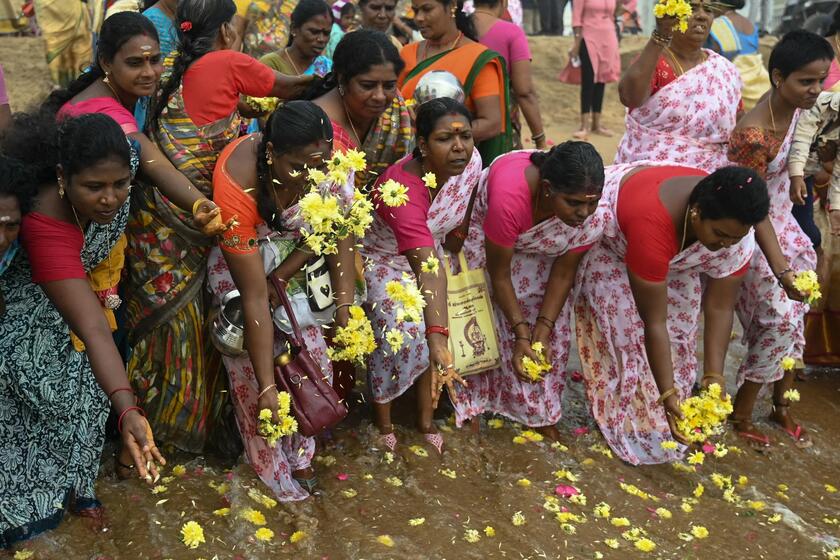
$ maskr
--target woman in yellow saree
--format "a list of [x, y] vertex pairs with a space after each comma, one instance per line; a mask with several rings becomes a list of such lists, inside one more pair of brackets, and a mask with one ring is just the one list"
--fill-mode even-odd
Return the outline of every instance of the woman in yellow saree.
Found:
[[92, 45], [91, 20], [87, 5], [80, 0], [33, 0], [38, 23], [46, 43], [47, 61], [53, 82], [64, 88], [77, 77], [92, 61]]
[[500, 55], [477, 42], [473, 23], [462, 10], [463, 0], [412, 0], [412, 7], [415, 14], [414, 20], [425, 40], [405, 46], [400, 53], [406, 65], [397, 82], [405, 99], [413, 98], [415, 89], [420, 79], [429, 71], [444, 70], [456, 76], [463, 86], [466, 97], [465, 104], [473, 115], [472, 128], [477, 147], [486, 167], [495, 157], [512, 150], [512, 128], [510, 118], [509, 84], [504, 61]]

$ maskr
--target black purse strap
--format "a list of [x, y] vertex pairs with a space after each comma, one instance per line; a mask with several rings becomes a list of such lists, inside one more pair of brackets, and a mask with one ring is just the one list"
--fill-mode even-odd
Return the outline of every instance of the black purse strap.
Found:
[[303, 347], [302, 336], [301, 332], [285, 288], [285, 283], [278, 278], [275, 273], [270, 273], [269, 277], [278, 294], [281, 304], [284, 308], [292, 328], [292, 335], [286, 335], [289, 343], [296, 352]]

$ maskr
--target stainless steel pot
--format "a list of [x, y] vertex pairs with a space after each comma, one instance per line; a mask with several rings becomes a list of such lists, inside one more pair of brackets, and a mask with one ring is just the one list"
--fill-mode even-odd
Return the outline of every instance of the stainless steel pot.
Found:
[[232, 357], [236, 357], [245, 353], [244, 344], [244, 314], [239, 290], [232, 290], [223, 296], [218, 314], [213, 321], [210, 335], [212, 343], [222, 354]]

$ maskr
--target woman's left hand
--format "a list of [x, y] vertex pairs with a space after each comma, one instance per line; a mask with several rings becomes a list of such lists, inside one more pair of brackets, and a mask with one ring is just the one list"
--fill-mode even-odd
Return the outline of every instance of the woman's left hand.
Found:
[[218, 235], [222, 233], [227, 229], [227, 225], [223, 223], [220, 209], [210, 199], [206, 199], [195, 207], [195, 211], [193, 215], [194, 222], [205, 235], [210, 237]]
[[806, 299], [806, 295], [801, 292], [794, 287], [795, 275], [794, 271], [789, 271], [783, 274], [779, 280], [789, 299], [802, 302]]
[[445, 344], [439, 344], [429, 343], [430, 361], [430, 365], [432, 377], [431, 388], [432, 408], [436, 409], [441, 394], [445, 387], [452, 402], [457, 402], [457, 397], [455, 387], [456, 382], [461, 384], [462, 386], [467, 387], [467, 382], [461, 378], [454, 368], [454, 360], [449, 350]]
[[532, 331], [531, 340], [531, 344], [540, 343], [542, 344], [544, 351], [544, 356], [547, 362], [552, 363], [552, 357], [551, 346], [549, 340], [551, 330], [540, 322], [537, 322]]

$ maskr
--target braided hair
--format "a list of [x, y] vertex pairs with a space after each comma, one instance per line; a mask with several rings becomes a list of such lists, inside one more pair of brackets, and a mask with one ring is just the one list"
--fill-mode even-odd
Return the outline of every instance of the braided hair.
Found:
[[179, 41], [179, 52], [173, 64], [171, 73], [162, 88], [152, 113], [151, 122], [153, 128], [157, 128], [159, 117], [172, 96], [181, 84], [184, 74], [189, 66], [206, 54], [212, 51], [222, 27], [230, 22], [236, 13], [236, 6], [232, 0], [178, 0], [175, 24]]
[[759, 223], [768, 215], [770, 202], [766, 183], [753, 169], [737, 166], [726, 166], [701, 179], [695, 186], [690, 195], [688, 204], [697, 207], [702, 218], [715, 220], [726, 219], [733, 219], [742, 224], [753, 226]]
[[271, 168], [268, 162], [268, 143], [272, 143], [272, 155], [276, 157], [322, 140], [332, 141], [333, 131], [330, 119], [322, 109], [310, 101], [289, 101], [279, 106], [268, 118], [257, 152], [257, 182], [256, 199], [258, 213], [273, 231], [283, 231], [282, 213], [277, 207], [274, 197], [275, 188], [272, 182]]
[[604, 165], [601, 156], [591, 143], [579, 141], [567, 141], [552, 147], [548, 152], [537, 151], [530, 154], [530, 162], [539, 169], [540, 178], [548, 182], [553, 193], [575, 194], [587, 191], [602, 190], [605, 179]]

